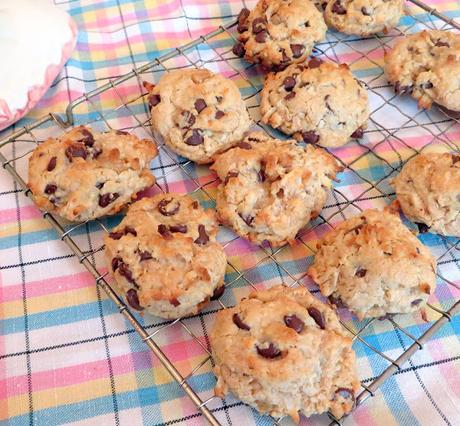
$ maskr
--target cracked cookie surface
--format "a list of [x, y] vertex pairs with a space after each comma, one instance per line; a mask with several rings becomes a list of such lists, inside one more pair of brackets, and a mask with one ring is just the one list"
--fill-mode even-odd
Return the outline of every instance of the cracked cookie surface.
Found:
[[238, 41], [233, 50], [235, 54], [253, 63], [260, 63], [265, 67], [271, 69], [281, 69], [294, 62], [302, 62], [311, 54], [314, 44], [325, 39], [325, 35], [327, 28], [322, 15], [310, 0], [260, 0], [252, 11], [244, 8], [240, 13], [238, 19]]
[[210, 163], [215, 154], [227, 149], [241, 140], [245, 131], [250, 127], [251, 123], [245, 104], [235, 83], [219, 74], [215, 74], [206, 69], [185, 69], [168, 72], [162, 77], [157, 85], [146, 84], [149, 90], [149, 103], [151, 107], [152, 127], [163, 139], [166, 145], [174, 151], [182, 156], [200, 164]]
[[324, 15], [327, 25], [341, 32], [346, 34], [367, 36], [381, 32], [386, 32], [397, 25], [404, 11], [404, 0], [329, 0], [325, 9]]
[[313, 263], [308, 270], [310, 277], [318, 284], [323, 295], [338, 303], [342, 303], [357, 315], [359, 319], [384, 316], [388, 314], [407, 313], [416, 311], [425, 305], [429, 295], [433, 292], [436, 284], [435, 270], [436, 262], [429, 250], [403, 224], [398, 215], [388, 211], [368, 210], [361, 214], [343, 222], [327, 234], [318, 244], [318, 249]]
[[237, 146], [217, 157], [216, 161], [210, 168], [216, 171], [222, 183], [218, 186], [217, 209], [220, 221], [231, 227], [238, 234], [258, 244], [267, 241], [276, 246], [294, 241], [298, 231], [319, 214], [327, 198], [328, 189], [332, 186], [332, 182], [340, 168], [336, 160], [324, 150], [310, 146], [302, 147], [293, 140], [284, 141], [272, 138], [263, 132], [252, 132]]
[[224, 278], [226, 266], [226, 256], [222, 246], [215, 240], [218, 228], [214, 210], [202, 208], [198, 202], [186, 195], [172, 194], [160, 194], [150, 198], [145, 198], [133, 204], [122, 222], [105, 237], [105, 252], [107, 264], [115, 279], [119, 292], [132, 308], [165, 318], [172, 319], [187, 315], [195, 314], [213, 298], [219, 297], [223, 293]]
[[29, 161], [29, 187], [34, 195], [35, 202], [42, 209], [56, 214], [70, 221], [83, 221], [117, 213], [131, 201], [136, 198], [136, 194], [154, 184], [155, 179], [149, 169], [150, 162], [157, 154], [157, 148], [153, 142], [145, 139], [141, 140], [134, 135], [114, 130], [104, 133], [98, 133], [87, 127], [79, 126], [57, 138], [50, 138], [34, 150]]
[[359, 389], [355, 364], [355, 354], [352, 348], [352, 340], [345, 332], [332, 308], [316, 299], [304, 287], [290, 288], [278, 286], [251, 293], [247, 299], [243, 299], [234, 307], [219, 311], [211, 335], [211, 345], [215, 362], [214, 371], [217, 377], [216, 394], [221, 397], [230, 391], [244, 402], [254, 407], [262, 413], [268, 413], [276, 417], [289, 415], [298, 423], [300, 414], [308, 416], [329, 410], [338, 418], [352, 410], [354, 403], [354, 395]]
[[405, 164], [401, 172], [392, 182], [400, 206], [405, 216], [410, 220], [418, 224], [421, 230], [449, 236], [460, 237], [460, 155], [445, 153], [429, 153], [418, 155]]
[[292, 135], [297, 139], [327, 147], [337, 147], [345, 144], [352, 138], [359, 138], [363, 136], [363, 132], [366, 127], [369, 114], [367, 92], [353, 76], [351, 72], [345, 64], [338, 65], [330, 62], [323, 62], [315, 57], [304, 65], [293, 64], [283, 71], [267, 75], [261, 95], [261, 107], [262, 121], [288, 135]]
[[430, 30], [423, 31], [403, 37], [397, 41], [392, 50], [385, 54], [385, 71], [388, 79], [394, 85], [396, 93], [408, 93], [418, 100], [419, 107], [428, 109], [435, 103], [448, 110], [460, 112], [460, 34], [448, 31]]

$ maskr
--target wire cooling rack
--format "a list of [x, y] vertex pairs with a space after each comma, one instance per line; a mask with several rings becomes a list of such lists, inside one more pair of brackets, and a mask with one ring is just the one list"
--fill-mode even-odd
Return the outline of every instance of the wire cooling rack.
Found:
[[[42, 214], [95, 279], [97, 285], [103, 289], [167, 370], [196, 405], [200, 413], [213, 425], [219, 425], [214, 413], [228, 405], [228, 401], [198, 392], [193, 386], [195, 374], [212, 369], [212, 358], [207, 339], [202, 339], [195, 330], [202, 324], [211, 325], [215, 312], [236, 302], [250, 290], [281, 282], [287, 286], [304, 285], [321, 297], [304, 272], [315, 252], [315, 241], [335, 224], [367, 208], [389, 204], [394, 195], [388, 183], [408, 160], [424, 150], [459, 152], [460, 129], [457, 118], [448, 116], [435, 108], [430, 111], [419, 111], [414, 100], [396, 96], [384, 77], [383, 54], [400, 36], [425, 29], [460, 30], [460, 25], [417, 0], [411, 0], [407, 5], [407, 15], [401, 21], [399, 27], [386, 34], [368, 38], [349, 37], [329, 31], [325, 42], [318, 44], [314, 53], [323, 59], [348, 63], [354, 73], [368, 88], [372, 113], [364, 138], [329, 152], [344, 166], [340, 183], [335, 186], [321, 215], [297, 237], [297, 245], [274, 249], [269, 246], [254, 247], [224, 228], [218, 236], [228, 254], [225, 295], [218, 301], [213, 303], [197, 316], [173, 321], [162, 321], [133, 314], [111, 287], [102, 257], [102, 236], [117, 220], [111, 218], [71, 225], [48, 213]], [[26, 184], [28, 156], [36, 146], [48, 137], [57, 135], [75, 125], [87, 124], [101, 131], [113, 128], [131, 131], [142, 137], [151, 137], [149, 108], [143, 81], [156, 83], [165, 72], [186, 67], [205, 67], [233, 79], [240, 89], [256, 126], [272, 134], [277, 133], [259, 122], [258, 105], [263, 76], [259, 69], [234, 56], [232, 46], [235, 40], [235, 23], [231, 23], [144, 65], [88, 93], [70, 104], [64, 115], [50, 114], [0, 141], [0, 161], [29, 198], [33, 198]], [[423, 344], [460, 310], [460, 302], [457, 297], [448, 297], [429, 305], [424, 315], [408, 315], [380, 320], [375, 319], [359, 322], [346, 312], [339, 310], [342, 324], [353, 337], [355, 350], [367, 355], [379, 372], [369, 379], [369, 371], [363, 371], [358, 361], [362, 390], [355, 401], [357, 407], [367, 399], [418, 350], [423, 348]], [[199, 166], [172, 153], [163, 143], [159, 143], [160, 156], [151, 165], [157, 181], [155, 190], [186, 192], [206, 205], [213, 205], [217, 180], [207, 167]], [[200, 345], [203, 356], [189, 371], [181, 372], [161, 350], [161, 335], [177, 323]], [[454, 271], [438, 268], [438, 288], [451, 287], [457, 290], [460, 271], [457, 261], [460, 240], [438, 236], [427, 236], [424, 242], [430, 246], [440, 265], [454, 258]], [[375, 330], [392, 332], [400, 340], [402, 351], [392, 355], [369, 339]], [[88, 242], [80, 237], [83, 229], [90, 230]], [[328, 414], [333, 424], [342, 421]], [[270, 419], [277, 425], [284, 419]]]

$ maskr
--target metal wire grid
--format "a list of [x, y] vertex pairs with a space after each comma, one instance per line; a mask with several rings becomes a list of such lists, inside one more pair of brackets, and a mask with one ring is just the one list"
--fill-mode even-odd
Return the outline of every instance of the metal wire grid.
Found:
[[[383, 68], [374, 55], [388, 46], [397, 37], [422, 28], [460, 29], [460, 25], [417, 0], [410, 0], [415, 5], [429, 13], [421, 16], [413, 13], [408, 25], [389, 34], [368, 39], [373, 46], [364, 51], [356, 46], [365, 42], [361, 39], [350, 39], [336, 33], [329, 33], [327, 42], [318, 45], [316, 54], [339, 62], [344, 51], [355, 59], [348, 61], [351, 68], [360, 61], [366, 60], [379, 71], [364, 80], [369, 92], [381, 100], [381, 104], [372, 110], [368, 133], [381, 135], [382, 139], [374, 144], [355, 142], [360, 154], [349, 162], [336, 150], [330, 151], [351, 175], [364, 184], [363, 191], [353, 198], [337, 187], [333, 190], [333, 204], [325, 208], [317, 220], [297, 238], [298, 243], [312, 256], [315, 251], [310, 237], [325, 227], [333, 228], [335, 222], [343, 220], [351, 214], [348, 210], [363, 211], [362, 202], [369, 200], [385, 200], [392, 194], [385, 191], [383, 185], [406, 161], [432, 145], [442, 145], [449, 151], [460, 151], [458, 146], [448, 135], [458, 120], [441, 115], [438, 111], [430, 112], [415, 110], [410, 113], [400, 107], [396, 95], [381, 94], [387, 84], [382, 84]], [[162, 73], [181, 67], [216, 67], [219, 72], [223, 64], [227, 76], [243, 84], [242, 91], [256, 126], [273, 134], [273, 130], [260, 123], [257, 116], [259, 83], [254, 67], [234, 57], [228, 41], [234, 39], [234, 22], [200, 38], [118, 78], [76, 100], [68, 106], [65, 117], [51, 114], [20, 130], [0, 142], [0, 160], [28, 197], [34, 199], [23, 178], [18, 164], [25, 161], [35, 146], [42, 141], [38, 133], [49, 134], [67, 129], [83, 118], [83, 123], [106, 128], [118, 127], [121, 122], [129, 123], [124, 129], [151, 134], [147, 103], [142, 88], [143, 80], [157, 80]], [[189, 383], [195, 374], [212, 360], [208, 342], [204, 343], [190, 325], [183, 319], [145, 326], [135, 317], [106, 280], [107, 272], [101, 273], [95, 262], [96, 255], [104, 250], [102, 245], [95, 249], [84, 250], [77, 242], [79, 229], [95, 224], [102, 232], [107, 232], [107, 227], [103, 220], [81, 223], [70, 227], [51, 214], [44, 212], [43, 217], [48, 221], [95, 279], [97, 285], [101, 286], [167, 370], [191, 399], [205, 418], [213, 425], [219, 424], [212, 412], [220, 408], [210, 409], [210, 403], [218, 397], [202, 399]], [[349, 320], [340, 322], [353, 336], [353, 340], [365, 346], [388, 364], [375, 380], [363, 380], [361, 393], [356, 398], [357, 407], [375, 393], [381, 384], [401, 367], [435, 333], [460, 309], [460, 301], [456, 300], [448, 309], [428, 304], [429, 309], [441, 316], [425, 332], [418, 337], [408, 331], [394, 318], [386, 319], [394, 331], [402, 333], [412, 343], [395, 360], [365, 340], [363, 334], [377, 319], [371, 319], [355, 327]], [[160, 168], [163, 176], [157, 177], [157, 188], [165, 192], [177, 173], [192, 186], [191, 195], [214, 201], [212, 192], [217, 180], [214, 176], [204, 182], [193, 163], [179, 158], [160, 143]], [[278, 270], [282, 283], [289, 286], [306, 285], [306, 274], [292, 272], [279, 259], [290, 254], [288, 246], [273, 249], [269, 246], [262, 246], [256, 263], [245, 269], [228, 260], [231, 279], [226, 282], [227, 289], [240, 281], [257, 291], [257, 284], [250, 275], [266, 262], [272, 262]], [[202, 347], [204, 358], [186, 374], [182, 374], [163, 352], [157, 337], [177, 323]], [[375, 182], [362, 174], [357, 164], [370, 154], [389, 170]], [[412, 147], [398, 134], [402, 129], [423, 129], [429, 140], [419, 149]], [[455, 257], [460, 241], [439, 237], [444, 248], [438, 257], [438, 263], [449, 256]], [[379, 121], [379, 113], [390, 107], [396, 111], [400, 122], [392, 129]], [[398, 166], [394, 165], [379, 152], [379, 147], [388, 143], [398, 158]], [[113, 108], [114, 118], [105, 112], [104, 97], [109, 92], [114, 93], [118, 101]], [[139, 95], [127, 99], [122, 85], [129, 82], [138, 88]], [[410, 154], [404, 159], [393, 146], [396, 140]], [[438, 279], [459, 290], [458, 285], [438, 272]], [[224, 242], [225, 248], [239, 239], [231, 233]], [[329, 414], [333, 424], [342, 421]], [[27, 147], [17, 154], [19, 145]], [[5, 148], [13, 153], [9, 156], [4, 153]], [[278, 425], [282, 419], [272, 419]], [[226, 306], [219, 300], [220, 309]]]

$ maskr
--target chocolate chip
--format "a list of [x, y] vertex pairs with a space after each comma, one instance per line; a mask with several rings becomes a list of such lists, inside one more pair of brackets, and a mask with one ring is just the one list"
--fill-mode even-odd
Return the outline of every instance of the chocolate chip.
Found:
[[417, 299], [411, 302], [412, 307], [413, 306], [417, 306], [424, 300], [422, 299]]
[[130, 234], [134, 235], [132, 236], [137, 236], [137, 232], [136, 231], [133, 227], [127, 226], [124, 229], [124, 233], [125, 235]]
[[441, 41], [443, 40], [438, 39], [436, 43], [435, 44], [436, 47], [450, 47], [450, 44], [447, 42]]
[[319, 135], [318, 135], [313, 131], [305, 131], [307, 132], [302, 132], [302, 137], [305, 143], [308, 143], [313, 144], [317, 143], [319, 139]]
[[264, 170], [261, 165], [261, 169], [260, 169], [257, 174], [258, 178], [259, 183], [260, 182], [264, 182], [266, 179], [265, 171]]
[[216, 96], [216, 99], [218, 103], [221, 103], [223, 101], [223, 97], [221, 96]]
[[180, 301], [176, 298], [173, 298], [169, 300], [170, 304], [171, 304], [176, 307], [180, 305]]
[[295, 315], [291, 315], [287, 316], [284, 316], [284, 321], [287, 327], [291, 328], [300, 334], [303, 329], [305, 325], [303, 321]]
[[199, 205], [198, 201], [193, 201], [192, 205], [193, 209], [198, 209]]
[[363, 268], [359, 267], [355, 273], [355, 277], [356, 276], [360, 278], [365, 277], [367, 273], [367, 270]]
[[353, 138], [359, 139], [363, 137], [364, 133], [364, 132], [363, 128], [360, 127], [354, 131], [351, 136]]
[[153, 107], [157, 105], [161, 102], [161, 96], [157, 94], [153, 94], [149, 96], [149, 103], [151, 107]]
[[305, 50], [305, 46], [301, 44], [291, 44], [290, 47], [294, 58], [300, 58], [303, 54]]
[[97, 189], [102, 189], [103, 185], [104, 187], [105, 182], [97, 182], [95, 186], [96, 186]]
[[134, 289], [130, 289], [126, 294], [126, 298], [128, 303], [132, 308], [140, 311], [144, 309], [144, 308], [140, 306], [139, 301], [138, 295], [136, 290]]
[[140, 258], [140, 261], [143, 261], [153, 259], [153, 256], [147, 251], [142, 251], [138, 250], [138, 254]]
[[370, 16], [371, 14], [369, 10], [365, 7], [362, 7], [361, 9], [361, 13], [365, 16]]
[[52, 157], [49, 162], [47, 166], [47, 171], [49, 171], [49, 172], [55, 169], [57, 161], [57, 157]]
[[236, 147], [247, 150], [253, 149], [252, 148], [251, 144], [248, 143], [244, 141], [239, 142], [236, 146]]
[[225, 286], [223, 285], [219, 287], [217, 287], [214, 291], [212, 297], [211, 295], [211, 300], [216, 300], [218, 299], [224, 294], [225, 290]]
[[78, 141], [83, 143], [87, 146], [90, 147], [94, 145], [94, 139], [93, 135], [90, 131], [85, 128], [82, 128], [78, 131], [84, 136]]
[[451, 157], [452, 155], [452, 160], [453, 164], [454, 164], [460, 161], [460, 155], [452, 154]]
[[206, 232], [205, 226], [201, 224], [198, 227], [198, 231], [199, 235], [197, 239], [194, 242], [197, 244], [201, 245], [205, 245], [209, 240], [209, 238]]
[[181, 114], [184, 119], [186, 123], [186, 126], [184, 127], [191, 127], [195, 123], [196, 119], [195, 115], [189, 111], [183, 111]]
[[159, 224], [157, 228], [158, 233], [165, 239], [171, 239], [172, 237], [172, 236], [169, 230], [166, 225], [162, 224]]
[[245, 48], [243, 44], [244, 43], [238, 42], [233, 46], [232, 51], [237, 57], [244, 57], [245, 53]]
[[87, 152], [83, 144], [75, 144], [68, 146], [65, 151], [65, 154], [71, 163], [73, 160], [73, 158], [79, 157], [85, 159], [86, 159], [87, 155]]
[[94, 158], [98, 158], [102, 153], [102, 149], [96, 148], [92, 150], [94, 151], [93, 152], [92, 157]]
[[290, 76], [287, 76], [283, 81], [283, 85], [285, 90], [289, 92], [292, 91], [296, 84], [296, 81], [294, 77]]
[[199, 129], [193, 129], [192, 134], [192, 135], [185, 140], [185, 143], [192, 146], [196, 146], [202, 144], [203, 144], [204, 140], [203, 136], [201, 134], [201, 130]]
[[116, 130], [116, 134], [119, 135], [129, 135], [129, 133], [125, 131], [120, 130]]
[[215, 118], [218, 119], [220, 119], [225, 116], [225, 113], [223, 111], [219, 110], [217, 110], [215, 114]]
[[428, 81], [429, 82], [426, 82], [421, 86], [425, 89], [430, 89], [434, 87], [432, 86], [434, 86], [432, 82]]
[[48, 194], [54, 194], [56, 192], [57, 188], [58, 187], [54, 184], [47, 184], [44, 190], [45, 193]]
[[265, 30], [265, 20], [263, 17], [259, 17], [255, 19], [254, 19], [252, 23], [252, 30], [253, 34], [258, 34]]
[[296, 92], [294, 91], [293, 91], [289, 93], [284, 97], [285, 100], [289, 100], [294, 98], [296, 96]]
[[263, 43], [265, 42], [268, 35], [267, 31], [264, 30], [264, 31], [258, 33], [255, 37], [255, 41], [258, 43]]
[[282, 63], [286, 63], [290, 61], [290, 59], [288, 55], [286, 54], [285, 49], [284, 49], [279, 50], [282, 52], [282, 57], [281, 61]]
[[313, 57], [308, 63], [308, 68], [312, 69], [320, 67], [323, 62], [322, 60], [316, 57]]
[[256, 346], [256, 351], [257, 349], [258, 354], [265, 358], [269, 359], [273, 359], [281, 355], [281, 351], [272, 343], [271, 342], [267, 348], [261, 348], [258, 346]]
[[162, 215], [167, 216], [171, 216], [176, 215], [180, 208], [180, 203], [172, 198], [164, 198], [159, 202], [157, 206], [158, 210]]
[[355, 400], [355, 397], [353, 392], [351, 389], [342, 387], [339, 387], [335, 392], [335, 394], [337, 394], [346, 399], [352, 399], [354, 403]]
[[423, 223], [419, 223], [415, 222], [416, 226], [417, 225], [419, 232], [420, 233], [425, 233], [429, 232], [429, 226]]
[[395, 93], [399, 94], [410, 93], [412, 90], [412, 86], [408, 85], [400, 85], [402, 84], [398, 81], [397, 81], [394, 86]]
[[230, 179], [231, 178], [236, 177], [240, 174], [236, 171], [230, 171], [225, 178], [224, 183], [225, 184], [227, 184]]
[[249, 215], [244, 215], [240, 213], [239, 214], [239, 215], [244, 222], [250, 227], [254, 219], [254, 217]]
[[248, 29], [247, 25], [245, 25], [250, 12], [247, 8], [243, 8], [240, 12], [238, 16], [238, 23], [237, 30], [240, 34]]
[[132, 273], [127, 264], [123, 262], [119, 262], [118, 268], [118, 272], [121, 276], [125, 277], [125, 279], [131, 283], [133, 283], [135, 282], [133, 278]]
[[177, 233], [187, 233], [187, 225], [170, 225], [169, 228], [170, 232]]
[[111, 260], [112, 271], [115, 272], [118, 267], [123, 261], [121, 257], [116, 257]]
[[100, 195], [99, 198], [99, 203], [98, 201], [99, 206], [103, 208], [106, 207], [114, 201], [119, 197], [119, 194], [117, 193], [105, 193], [107, 194]]
[[238, 314], [236, 312], [234, 315], [233, 313], [232, 319], [233, 323], [240, 329], [246, 330], [250, 330], [250, 327], [242, 321]]
[[307, 309], [307, 310], [309, 314], [314, 320], [319, 327], [324, 330], [325, 328], [325, 324], [323, 314], [318, 309], [314, 307], [311, 307]]
[[125, 234], [123, 230], [119, 230], [121, 231], [117, 231], [109, 233], [109, 238], [116, 240], [118, 240], [122, 238]]
[[334, 305], [338, 307], [339, 308], [345, 308], [347, 307], [345, 303], [339, 298], [332, 295], [331, 294], [328, 298], [329, 302]]
[[340, 0], [336, 0], [332, 6], [332, 12], [339, 15], [343, 15], [347, 13], [347, 12], [343, 5], [342, 5]]
[[198, 113], [199, 113], [207, 107], [207, 105], [204, 99], [200, 98], [195, 101], [194, 106]]

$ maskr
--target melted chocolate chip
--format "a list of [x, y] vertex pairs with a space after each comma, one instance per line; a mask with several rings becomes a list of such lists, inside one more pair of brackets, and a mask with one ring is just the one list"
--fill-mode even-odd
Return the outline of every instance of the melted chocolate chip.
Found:
[[189, 111], [183, 111], [181, 114], [184, 119], [186, 123], [186, 127], [185, 125], [186, 128], [192, 127], [196, 120], [196, 116]]
[[127, 226], [124, 229], [124, 233], [125, 235], [130, 234], [134, 235], [132, 236], [137, 236], [137, 232], [136, 231], [133, 227]]
[[412, 307], [413, 306], [417, 306], [424, 300], [422, 299], [417, 299], [411, 302]]
[[314, 307], [311, 307], [307, 309], [307, 310], [309, 314], [314, 320], [319, 327], [324, 330], [325, 328], [325, 324], [323, 315], [321, 311]]
[[296, 96], [296, 92], [294, 91], [293, 91], [289, 93], [284, 97], [285, 100], [289, 100], [294, 98]]
[[123, 230], [119, 230], [121, 231], [117, 231], [109, 233], [109, 238], [116, 240], [118, 240], [122, 238], [125, 234]]
[[282, 52], [282, 56], [281, 63], [288, 63], [290, 60], [289, 56], [286, 54], [285, 49], [281, 49], [280, 51]]
[[209, 237], [206, 232], [205, 226], [201, 224], [198, 227], [198, 231], [199, 235], [197, 239], [193, 242], [200, 245], [204, 245], [209, 242]]
[[265, 20], [263, 17], [259, 17], [255, 19], [254, 19], [252, 23], [252, 30], [253, 34], [258, 34], [265, 30]]
[[336, 0], [332, 6], [332, 12], [339, 15], [343, 15], [347, 13], [347, 12], [344, 6], [342, 5], [340, 0]]
[[245, 53], [245, 48], [243, 44], [244, 43], [238, 42], [233, 46], [232, 51], [237, 57], [244, 57]]
[[335, 394], [337, 394], [346, 399], [352, 399], [354, 403], [355, 400], [355, 397], [353, 392], [351, 389], [342, 387], [339, 387], [335, 392]]
[[167, 226], [163, 224], [159, 224], [157, 229], [159, 234], [165, 239], [171, 239], [172, 237], [172, 236]]
[[200, 98], [195, 101], [194, 106], [198, 113], [199, 113], [207, 107], [207, 105], [204, 99]]
[[429, 226], [423, 223], [419, 223], [415, 222], [416, 226], [417, 225], [419, 232], [420, 233], [425, 233], [429, 232]]
[[171, 304], [176, 307], [180, 305], [180, 301], [176, 298], [173, 298], [169, 300], [170, 304]]
[[296, 81], [294, 77], [290, 76], [287, 76], [283, 81], [283, 85], [285, 90], [289, 92], [291, 92], [294, 88], [296, 84]]
[[240, 33], [247, 31], [248, 27], [246, 24], [248, 16], [249, 16], [250, 12], [247, 8], [243, 8], [240, 12], [238, 16], [238, 22], [237, 31]]
[[215, 118], [218, 119], [220, 119], [225, 116], [225, 113], [223, 111], [219, 110], [217, 110], [215, 114]]
[[361, 9], [361, 13], [365, 16], [370, 16], [371, 14], [371, 13], [366, 7], [362, 7]]
[[66, 148], [65, 153], [66, 156], [69, 160], [71, 163], [73, 160], [73, 158], [79, 157], [85, 159], [86, 159], [87, 155], [87, 152], [84, 145], [80, 144], [72, 144]]
[[249, 215], [244, 215], [240, 213], [239, 214], [239, 215], [244, 222], [250, 227], [254, 219], [254, 217]]
[[211, 300], [216, 300], [218, 299], [224, 294], [225, 290], [225, 286], [223, 285], [219, 287], [217, 287], [214, 291], [212, 297], [211, 295]]
[[271, 342], [267, 348], [261, 348], [258, 346], [256, 346], [256, 351], [257, 349], [258, 354], [265, 358], [269, 359], [273, 359], [281, 355], [281, 351], [272, 343]]
[[225, 184], [227, 184], [230, 179], [231, 178], [236, 177], [240, 174], [236, 171], [230, 171], [225, 178], [224, 183]]
[[264, 31], [258, 33], [255, 37], [255, 41], [258, 43], [263, 43], [265, 42], [268, 35], [267, 31], [264, 30]]
[[290, 47], [294, 58], [300, 58], [303, 54], [305, 50], [305, 46], [304, 46], [301, 44], [291, 44]]
[[356, 276], [360, 278], [365, 277], [367, 273], [367, 270], [363, 268], [359, 267], [355, 273], [355, 277]]
[[170, 225], [169, 227], [169, 231], [173, 233], [187, 233], [187, 225]]
[[135, 283], [134, 279], [133, 278], [132, 273], [127, 264], [123, 262], [119, 262], [118, 268], [118, 272], [121, 276], [125, 277], [126, 280], [131, 283]]
[[284, 321], [287, 327], [291, 328], [300, 334], [302, 331], [305, 325], [303, 321], [295, 315], [291, 315], [287, 316], [284, 316]]
[[103, 185], [104, 187], [105, 182], [97, 182], [95, 186], [97, 189], [102, 189]]
[[307, 132], [302, 132], [302, 137], [305, 143], [308, 143], [313, 144], [317, 143], [319, 139], [319, 135], [318, 135], [313, 131], [305, 131]]
[[140, 258], [140, 261], [143, 261], [153, 259], [153, 256], [147, 251], [138, 251], [138, 254]]
[[116, 134], [119, 135], [129, 135], [129, 133], [125, 131], [121, 130], [116, 130]]
[[244, 141], [239, 142], [236, 146], [236, 147], [243, 149], [249, 150], [253, 148], [252, 147], [251, 144], [248, 143]]
[[435, 43], [436, 48], [437, 47], [450, 47], [450, 44], [447, 42], [445, 42], [440, 39]]
[[410, 93], [412, 90], [412, 86], [408, 85], [400, 85], [402, 84], [398, 81], [397, 81], [394, 86], [395, 93], [399, 94]]
[[180, 203], [176, 201], [172, 198], [168, 199], [169, 198], [164, 198], [159, 202], [157, 206], [158, 210], [162, 215], [167, 216], [171, 216], [176, 215], [180, 208]]
[[47, 184], [44, 190], [45, 193], [48, 194], [54, 194], [56, 192], [57, 188], [58, 187], [54, 184]]
[[364, 132], [363, 128], [360, 127], [354, 131], [351, 136], [353, 138], [359, 139], [363, 137], [364, 133]]
[[128, 303], [132, 308], [140, 311], [144, 309], [144, 308], [140, 306], [139, 301], [138, 295], [136, 290], [134, 289], [130, 289], [126, 294], [126, 298]]
[[320, 67], [323, 62], [322, 60], [316, 57], [313, 57], [308, 63], [308, 68], [312, 69]]
[[261, 164], [261, 167], [257, 174], [258, 178], [259, 183], [260, 182], [264, 182], [266, 179], [265, 171], [264, 170]]
[[57, 157], [52, 157], [49, 162], [47, 166], [47, 171], [51, 172], [51, 171], [55, 169], [57, 161]]
[[99, 196], [99, 201], [98, 203], [100, 207], [105, 208], [119, 197], [119, 194], [117, 193], [107, 193]]
[[189, 145], [194, 146], [196, 146], [202, 144], [204, 141], [204, 139], [202, 135], [201, 134], [201, 130], [199, 129], [193, 129], [192, 134], [191, 136], [187, 138], [184, 142]]
[[328, 298], [329, 302], [334, 305], [338, 307], [339, 308], [345, 308], [347, 307], [345, 303], [339, 298], [332, 295], [331, 294]]
[[112, 259], [111, 263], [112, 271], [115, 272], [118, 267], [123, 261], [121, 257], [116, 257]]
[[157, 105], [161, 102], [161, 96], [157, 94], [153, 94], [149, 96], [149, 103], [151, 107], [153, 107]]
[[236, 312], [234, 315], [233, 313], [232, 319], [233, 323], [240, 329], [245, 330], [250, 330], [250, 327], [242, 321], [238, 314]]
[[90, 131], [85, 128], [83, 128], [78, 131], [84, 136], [78, 140], [83, 143], [85, 144], [83, 145], [90, 147], [94, 145], [94, 139], [93, 135]]

